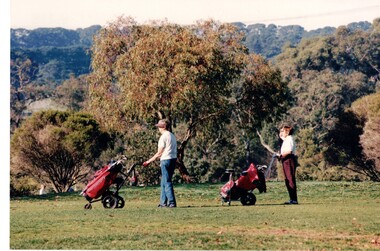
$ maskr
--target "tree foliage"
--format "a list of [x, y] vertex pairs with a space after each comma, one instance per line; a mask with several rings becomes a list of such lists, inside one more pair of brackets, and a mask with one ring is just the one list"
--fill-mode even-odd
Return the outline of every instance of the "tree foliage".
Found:
[[260, 54], [269, 59], [275, 57], [281, 53], [282, 48], [285, 44], [296, 45], [301, 41], [302, 37], [307, 34], [303, 27], [296, 25], [283, 26], [283, 27], [272, 24], [267, 26], [263, 24], [253, 24], [249, 25], [243, 29], [246, 33], [246, 38], [245, 43], [250, 50], [251, 53], [255, 53]]
[[344, 74], [349, 74], [353, 71], [357, 71], [362, 73], [369, 77], [376, 77], [379, 73], [379, 52], [380, 36], [379, 19], [375, 19], [370, 30], [366, 31], [349, 29], [348, 27], [342, 26], [337, 29], [333, 35], [302, 40], [297, 46], [289, 46], [283, 49], [283, 53], [276, 58], [276, 65], [279, 66], [285, 77], [292, 78], [302, 78], [302, 71], [307, 70], [315, 70], [320, 71], [327, 69]]
[[[92, 66], [93, 71], [89, 78], [90, 88], [90, 109], [101, 122], [109, 128], [120, 130], [127, 128], [128, 122], [142, 120], [149, 121], [165, 117], [170, 119], [174, 125], [182, 123], [186, 125], [182, 132], [178, 132], [179, 140], [179, 161], [182, 165], [185, 148], [189, 141], [197, 133], [207, 132], [213, 124], [209, 121], [217, 121], [222, 124], [227, 123], [234, 109], [243, 115], [243, 110], [251, 109], [245, 117], [250, 116], [252, 121], [257, 121], [260, 116], [263, 121], [271, 112], [273, 107], [283, 100], [282, 96], [286, 85], [281, 81], [279, 72], [272, 70], [263, 58], [256, 56], [249, 56], [247, 48], [242, 44], [243, 34], [238, 32], [234, 26], [210, 21], [199, 22], [195, 25], [185, 27], [164, 22], [158, 22], [147, 25], [138, 25], [131, 18], [121, 18], [101, 31], [94, 41]], [[240, 87], [236, 89], [235, 84], [240, 80]], [[252, 102], [258, 104], [251, 110]]]
[[21, 124], [23, 112], [26, 108], [25, 102], [30, 92], [27, 91], [27, 88], [36, 77], [37, 68], [32, 62], [29, 58], [20, 57], [16, 59], [11, 61], [10, 76], [11, 74], [10, 93], [10, 105], [11, 109], [10, 114], [10, 118], [11, 132]]
[[79, 111], [85, 107], [85, 103], [87, 99], [88, 87], [85, 76], [80, 76], [76, 78], [72, 75], [69, 79], [64, 81], [61, 85], [56, 88], [56, 100], [60, 103], [67, 107], [71, 110], [75, 111]]
[[[228, 86], [239, 74], [243, 64], [242, 55], [247, 51], [240, 43], [241, 37], [236, 33], [232, 26], [219, 24], [212, 22], [207, 22], [194, 27], [183, 27], [176, 25], [161, 23], [139, 26], [129, 19], [120, 19], [99, 34], [94, 43], [92, 64], [93, 72], [90, 77], [90, 86], [91, 104], [94, 109], [109, 110], [114, 111], [113, 107], [105, 105], [118, 106], [118, 110], [130, 117], [146, 118], [150, 116], [171, 118], [175, 121], [194, 121], [208, 114], [212, 114], [225, 108], [228, 102], [220, 97], [228, 96]], [[112, 127], [110, 117], [103, 112], [107, 119], [105, 123]], [[114, 125], [120, 126], [119, 117]], [[109, 96], [114, 97], [114, 102], [110, 102]], [[207, 99], [208, 105], [203, 105]]]
[[240, 128], [248, 128], [252, 130], [255, 128], [261, 128], [263, 121], [271, 122], [280, 116], [285, 112], [292, 101], [287, 84], [282, 78], [281, 72], [269, 63], [262, 56], [251, 54], [246, 57], [246, 64], [239, 80], [234, 83], [233, 88], [233, 109], [234, 117]]
[[83, 179], [91, 168], [91, 165], [101, 152], [107, 146], [108, 136], [100, 130], [98, 123], [89, 114], [64, 112], [54, 111], [50, 110], [33, 114], [30, 118], [23, 123], [21, 127], [16, 130], [11, 140], [11, 169], [27, 174], [35, 178], [39, 182], [43, 184], [50, 183], [56, 192], [61, 192], [66, 191], [72, 186]]
[[378, 149], [380, 142], [380, 94], [378, 91], [377, 93], [363, 97], [353, 103], [352, 108], [353, 110], [364, 122], [363, 134], [360, 135], [360, 143], [362, 147], [368, 163], [366, 166], [365, 170], [373, 180], [380, 181], [380, 155]]
[[[344, 123], [353, 119], [346, 111], [356, 99], [374, 92], [378, 86], [380, 73], [379, 68], [380, 38], [379, 19], [373, 21], [372, 28], [368, 31], [350, 29], [344, 26], [337, 28], [335, 35], [304, 40], [296, 47], [289, 46], [277, 59], [276, 63], [280, 68], [285, 78], [289, 80], [289, 86], [296, 99], [296, 103], [289, 111], [289, 119], [300, 131], [304, 130], [307, 134], [299, 134], [309, 137], [304, 139], [300, 138], [301, 142], [313, 141], [315, 156], [319, 156], [317, 162], [321, 163], [325, 161], [324, 156], [331, 156], [326, 158], [331, 161], [334, 149], [345, 148], [345, 146], [337, 146], [343, 142], [339, 136], [339, 132], [343, 133]], [[360, 149], [355, 148], [357, 151], [351, 155], [357, 170], [365, 168]], [[352, 134], [357, 130], [346, 130], [351, 139], [361, 134]], [[306, 152], [301, 152], [301, 158], [308, 158]], [[323, 164], [323, 170], [328, 166]]]

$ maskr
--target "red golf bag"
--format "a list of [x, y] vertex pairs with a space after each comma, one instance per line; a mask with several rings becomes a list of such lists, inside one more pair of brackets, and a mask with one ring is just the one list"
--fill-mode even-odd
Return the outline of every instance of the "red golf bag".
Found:
[[94, 175], [93, 180], [89, 182], [82, 192], [83, 196], [90, 199], [96, 199], [100, 197], [115, 181], [116, 178], [118, 174], [117, 170], [110, 165], [108, 165], [97, 171]]
[[[132, 174], [132, 178], [129, 178], [131, 186], [136, 186], [138, 182], [137, 177], [135, 170], [136, 165], [139, 165], [140, 163], [133, 164], [126, 174], [122, 171], [123, 167], [123, 163], [126, 158], [122, 158], [124, 159], [119, 160], [112, 164], [106, 166], [99, 170], [95, 173], [93, 178], [87, 185], [83, 190], [81, 194], [85, 197], [88, 202], [84, 207], [86, 209], [92, 209], [92, 203], [98, 201], [102, 201], [103, 207], [106, 208], [123, 208], [125, 204], [124, 199], [118, 194], [120, 189], [124, 184], [128, 176]], [[110, 188], [114, 183], [116, 187], [113, 192]]]

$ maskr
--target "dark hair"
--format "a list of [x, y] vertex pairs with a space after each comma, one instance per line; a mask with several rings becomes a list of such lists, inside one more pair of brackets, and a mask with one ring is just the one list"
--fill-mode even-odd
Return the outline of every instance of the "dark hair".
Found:
[[166, 130], [170, 130], [171, 128], [171, 123], [168, 119], [164, 119], [167, 121], [165, 121], [166, 125]]
[[288, 125], [284, 125], [286, 126], [283, 126], [284, 131], [288, 133], [288, 135], [292, 135], [294, 133], [294, 129], [290, 126]]
[[167, 119], [164, 119], [160, 120], [160, 123], [164, 123], [165, 124], [164, 128], [167, 130], [170, 130], [171, 126], [171, 124], [169, 120]]

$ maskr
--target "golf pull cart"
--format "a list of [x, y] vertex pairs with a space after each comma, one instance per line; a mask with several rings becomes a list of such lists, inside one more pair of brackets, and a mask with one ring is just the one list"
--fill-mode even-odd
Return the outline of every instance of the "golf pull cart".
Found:
[[[111, 164], [104, 167], [96, 172], [92, 180], [86, 186], [81, 193], [86, 199], [89, 202], [83, 207], [86, 209], [91, 209], [94, 202], [101, 201], [104, 208], [112, 209], [117, 208], [123, 208], [125, 204], [125, 200], [119, 195], [119, 190], [125, 183], [128, 178], [131, 186], [136, 186], [138, 182], [136, 173], [135, 169], [137, 165], [141, 165], [141, 163], [134, 163], [125, 174], [123, 171], [124, 167], [124, 161], [127, 159], [124, 157], [119, 160]], [[111, 190], [111, 186], [115, 184], [115, 189]]]
[[235, 201], [239, 200], [244, 205], [255, 205], [256, 201], [256, 197], [252, 190], [257, 188], [260, 193], [266, 192], [266, 179], [270, 174], [272, 166], [277, 155], [273, 153], [269, 166], [263, 165], [259, 165], [256, 167], [252, 162], [246, 171], [243, 171], [239, 178], [236, 180], [233, 179], [236, 170], [231, 169], [227, 169], [225, 173], [229, 174], [229, 180], [221, 189], [220, 194], [222, 206], [226, 203], [231, 206], [231, 201]]

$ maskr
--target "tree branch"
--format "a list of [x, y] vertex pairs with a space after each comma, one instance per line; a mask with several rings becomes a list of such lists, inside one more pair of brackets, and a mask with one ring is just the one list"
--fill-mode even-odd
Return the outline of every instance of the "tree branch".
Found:
[[271, 154], [275, 154], [276, 153], [273, 149], [272, 150], [270, 146], [265, 143], [261, 135], [257, 129], [256, 132], [258, 136], [259, 136], [260, 142], [264, 148], [266, 148]]

